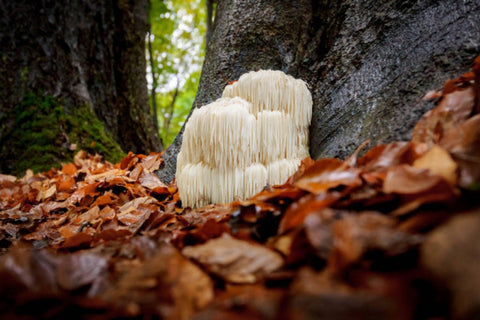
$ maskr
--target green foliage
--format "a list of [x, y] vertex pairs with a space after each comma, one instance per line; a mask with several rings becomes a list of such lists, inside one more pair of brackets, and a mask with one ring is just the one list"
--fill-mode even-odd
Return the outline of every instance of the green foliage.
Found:
[[15, 121], [11, 129], [2, 136], [0, 155], [2, 159], [2, 171], [21, 175], [29, 168], [36, 172], [45, 171], [53, 167], [59, 167], [61, 162], [67, 162], [72, 161], [75, 152], [82, 149], [90, 153], [98, 153], [105, 156], [107, 160], [114, 162], [120, 161], [124, 153], [113, 139], [107, 135], [102, 124], [88, 105], [76, 107], [71, 114], [67, 114], [62, 107], [61, 103], [51, 96], [43, 96], [39, 94], [28, 94], [12, 111]]
[[[158, 87], [155, 97], [150, 97], [150, 102], [156, 101], [159, 127], [159, 131], [165, 147], [171, 143], [181, 128], [191, 108], [197, 89], [200, 76], [201, 66], [203, 62], [205, 45], [204, 41], [206, 30], [206, 6], [204, 0], [168, 0], [164, 1], [152, 0], [149, 17], [151, 26], [150, 38], [152, 50], [154, 78], [152, 78], [152, 69], [149, 62], [150, 86]], [[174, 100], [173, 112], [170, 108]], [[151, 58], [147, 51], [147, 59]]]
[[[201, 71], [199, 70], [190, 75], [190, 77], [186, 80], [185, 84], [177, 96], [173, 110], [172, 119], [170, 125], [166, 126], [165, 122], [168, 116], [166, 108], [162, 108], [164, 112], [159, 119], [159, 130], [165, 146], [170, 145], [173, 141], [183, 125], [188, 114], [193, 104], [198, 86], [198, 82]], [[157, 95], [157, 105], [162, 106], [169, 106], [173, 100], [174, 91], [170, 91], [165, 94], [161, 94]]]

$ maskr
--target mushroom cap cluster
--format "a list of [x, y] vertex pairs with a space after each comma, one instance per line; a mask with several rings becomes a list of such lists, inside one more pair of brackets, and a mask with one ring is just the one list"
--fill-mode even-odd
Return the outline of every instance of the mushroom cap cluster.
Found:
[[185, 128], [181, 150], [178, 155], [176, 180], [183, 206], [198, 207], [211, 203], [228, 203], [237, 198], [245, 199], [260, 191], [268, 184], [274, 185], [284, 183], [298, 168], [302, 159], [308, 156], [308, 131], [312, 114], [312, 97], [305, 83], [280, 71], [262, 70], [244, 74], [235, 82], [224, 89], [222, 97], [214, 102], [194, 110]]

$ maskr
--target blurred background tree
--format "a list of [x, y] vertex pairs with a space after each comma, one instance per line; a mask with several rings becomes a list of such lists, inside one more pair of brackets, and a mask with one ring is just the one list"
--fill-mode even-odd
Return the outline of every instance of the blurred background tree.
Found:
[[181, 128], [192, 106], [197, 89], [204, 57], [205, 47], [205, 38], [207, 26], [207, 6], [205, 0], [168, 0], [164, 1], [152, 0], [150, 4], [149, 20], [151, 29], [147, 35], [147, 75], [151, 104], [156, 122], [165, 148], [169, 146]]
[[74, 153], [81, 149], [100, 154], [113, 163], [118, 161], [130, 150], [136, 153], [146, 153], [163, 150], [157, 127], [154, 123], [149, 101], [146, 73], [145, 41], [148, 30], [150, 0], [124, 1], [73, 0], [65, 2], [45, 0], [0, 0], [0, 172], [21, 175], [27, 168], [42, 171], [72, 160]]

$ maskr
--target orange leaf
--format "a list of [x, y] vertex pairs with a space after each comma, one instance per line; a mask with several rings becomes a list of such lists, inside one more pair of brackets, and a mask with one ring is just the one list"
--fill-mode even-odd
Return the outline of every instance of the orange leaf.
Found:
[[93, 236], [89, 234], [85, 233], [81, 232], [83, 233], [78, 233], [70, 237], [66, 238], [66, 239], [60, 246], [60, 248], [70, 248], [82, 246], [89, 244], [90, 244], [93, 239]]
[[76, 174], [77, 170], [77, 168], [73, 163], [69, 163], [62, 166], [62, 172], [63, 174], [72, 176]]
[[294, 185], [299, 188], [316, 194], [326, 192], [327, 190], [341, 186], [346, 186], [353, 187], [361, 185], [362, 182], [359, 176], [360, 170], [345, 165], [343, 161], [336, 159], [322, 159], [315, 162], [315, 164], [306, 169], [303, 175], [298, 178]]
[[313, 213], [330, 206], [334, 203], [340, 198], [342, 194], [338, 192], [328, 192], [330, 193], [317, 194], [319, 195], [310, 194], [291, 204], [287, 209], [280, 223], [279, 229], [279, 233], [282, 233], [303, 223], [305, 219], [309, 214]]
[[66, 192], [71, 191], [72, 188], [75, 183], [75, 179], [71, 176], [63, 176], [59, 182], [58, 185], [58, 191], [61, 192]]

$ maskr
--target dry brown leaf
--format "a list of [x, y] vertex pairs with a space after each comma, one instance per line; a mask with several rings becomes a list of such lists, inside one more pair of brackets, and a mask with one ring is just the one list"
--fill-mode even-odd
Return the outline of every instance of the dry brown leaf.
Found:
[[62, 170], [61, 170], [64, 175], [73, 176], [77, 173], [78, 169], [77, 168], [73, 163], [68, 163], [70, 164], [65, 164], [62, 166]]
[[49, 198], [53, 196], [57, 191], [56, 185], [53, 185], [47, 188], [43, 187], [38, 190], [40, 191], [37, 195], [37, 201], [44, 201]]
[[359, 176], [360, 172], [357, 168], [350, 167], [340, 160], [336, 159], [322, 159], [317, 161], [311, 166], [294, 182], [294, 186], [312, 193], [317, 194], [323, 193], [333, 188], [341, 186], [345, 186], [353, 188], [362, 184], [362, 182]]
[[96, 183], [84, 184], [80, 187], [69, 197], [67, 201], [71, 204], [75, 204], [78, 203], [87, 196], [92, 197], [96, 196], [100, 193], [97, 189], [97, 187], [102, 183], [98, 182], [94, 182]]
[[167, 187], [158, 177], [156, 174], [147, 172], [143, 171], [145, 172], [142, 172], [139, 178], [139, 181], [143, 187], [152, 190], [156, 188], [162, 188]]
[[480, 276], [478, 266], [480, 254], [480, 248], [478, 245], [478, 236], [480, 232], [480, 212], [478, 208], [469, 212], [464, 212], [452, 218], [446, 223], [433, 231], [429, 233], [421, 249], [421, 262], [428, 272], [445, 284], [451, 296], [450, 304], [454, 319], [472, 319], [478, 315], [479, 302], [477, 294], [480, 283]]
[[383, 252], [383, 255], [390, 257], [404, 253], [409, 250], [418, 246], [422, 242], [422, 237], [407, 234], [394, 228], [395, 224], [395, 220], [389, 217], [376, 212], [364, 212], [355, 214], [346, 214], [340, 219], [333, 222], [332, 226], [332, 230], [334, 241], [331, 255], [329, 259], [329, 266], [332, 272], [337, 272], [360, 260], [366, 252], [371, 251]]
[[130, 178], [135, 181], [136, 179], [137, 181], [140, 176], [140, 175], [143, 171], [143, 167], [139, 164], [137, 163], [132, 171], [128, 174], [129, 178]]
[[452, 153], [459, 166], [459, 185], [465, 188], [469, 188], [474, 184], [480, 182], [480, 114], [477, 114], [466, 121], [460, 124], [455, 128], [447, 132], [441, 142], [441, 146]]
[[161, 154], [157, 153], [152, 153], [142, 160], [142, 167], [148, 172], [152, 172], [159, 169], [161, 164], [163, 163], [163, 159], [161, 158]]
[[[81, 233], [76, 233], [67, 237], [63, 243], [58, 246], [61, 248], [67, 248], [84, 247], [88, 247], [91, 245], [92, 241], [94, 238], [93, 233], [95, 232], [84, 233], [86, 232], [79, 232]], [[58, 230], [61, 232], [66, 230], [64, 229], [63, 228], [62, 231]]]
[[392, 143], [375, 147], [371, 149], [362, 157], [357, 162], [357, 166], [363, 170], [368, 172], [381, 170], [382, 169], [387, 168], [401, 164], [410, 164], [417, 158], [420, 153], [423, 153], [423, 146], [409, 142], [392, 142]]
[[87, 176], [85, 180], [89, 183], [92, 183], [98, 181], [116, 181], [118, 179], [121, 181], [132, 182], [136, 181], [126, 176], [124, 171], [122, 170], [116, 169], [112, 169], [110, 170], [96, 174]]
[[108, 264], [108, 259], [103, 256], [87, 253], [76, 253], [74, 254], [58, 256], [57, 279], [59, 287], [66, 290], [75, 290], [91, 284], [99, 280], [102, 276], [106, 276]]
[[68, 176], [64, 175], [59, 179], [57, 188], [59, 192], [71, 192], [75, 183], [75, 178], [74, 180], [73, 176]]
[[263, 246], [236, 239], [225, 233], [220, 238], [212, 239], [201, 245], [186, 247], [181, 251], [183, 255], [196, 261], [210, 272], [224, 279], [225, 281], [235, 283], [253, 283], [261, 279], [264, 275], [272, 272], [280, 268], [283, 264], [283, 259], [279, 254]]
[[279, 229], [279, 233], [282, 233], [288, 230], [296, 227], [302, 224], [307, 216], [320, 210], [331, 206], [342, 197], [342, 193], [338, 192], [327, 192], [329, 193], [318, 194], [320, 195], [309, 194], [301, 198], [296, 202], [292, 203], [287, 209], [284, 214], [280, 223]]
[[212, 303], [207, 308], [196, 315], [192, 320], [243, 320], [248, 319], [263, 320], [282, 319], [283, 316], [282, 311], [283, 302], [285, 297], [285, 292], [278, 288], [273, 288], [267, 287], [261, 284], [247, 285], [227, 285], [224, 291], [219, 292]]
[[81, 224], [85, 223], [89, 223], [94, 226], [100, 221], [99, 216], [100, 208], [97, 206], [93, 206], [87, 211], [78, 216], [77, 218], [73, 220], [73, 223], [81, 225]]
[[17, 177], [10, 175], [0, 174], [0, 185], [4, 186], [3, 185], [4, 182], [9, 182], [14, 183], [17, 179]]
[[445, 133], [467, 119], [472, 113], [475, 101], [475, 93], [473, 87], [469, 86], [469, 87], [460, 89], [444, 95], [438, 106], [425, 114], [415, 127], [412, 134], [412, 141], [416, 142], [425, 143], [430, 147], [439, 143], [442, 139]]
[[457, 164], [446, 150], [441, 147], [435, 144], [431, 149], [427, 151], [424, 155], [414, 161], [413, 167], [418, 168], [428, 169], [432, 173], [441, 176], [448, 182], [452, 185], [456, 185], [457, 181]]
[[414, 194], [421, 193], [433, 188], [442, 181], [442, 176], [431, 174], [428, 170], [405, 165], [401, 165], [388, 169], [386, 177], [383, 186], [383, 190], [385, 193]]
[[[120, 274], [119, 279], [102, 294], [102, 299], [112, 302], [124, 308], [128, 308], [133, 312], [130, 316], [140, 314], [146, 308], [153, 308], [162, 319], [190, 319], [195, 312], [207, 306], [214, 298], [213, 284], [211, 279], [198, 267], [180, 255], [176, 249], [169, 245], [163, 244], [158, 249], [154, 247], [150, 256], [140, 263], [128, 263], [126, 270]], [[154, 246], [147, 242], [142, 247]]]

